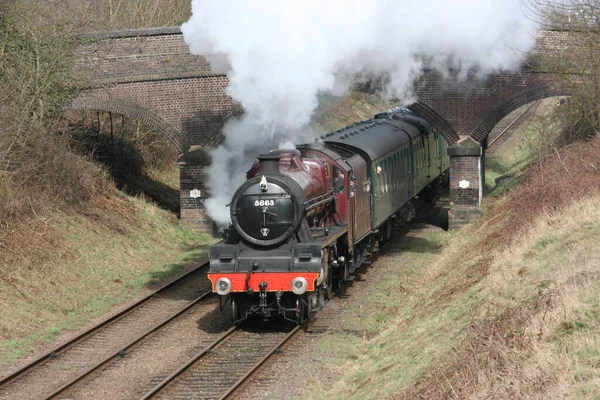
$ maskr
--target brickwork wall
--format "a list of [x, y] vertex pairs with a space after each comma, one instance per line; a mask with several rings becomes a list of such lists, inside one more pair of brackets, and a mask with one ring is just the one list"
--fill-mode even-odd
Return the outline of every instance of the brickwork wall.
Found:
[[[85, 44], [79, 48], [80, 61], [94, 72], [94, 83], [98, 88], [87, 92], [81, 97], [87, 100], [85, 104], [90, 104], [89, 98], [97, 98], [117, 103], [122, 100], [124, 104], [135, 103], [141, 108], [153, 113], [179, 133], [185, 146], [208, 146], [218, 144], [221, 139], [220, 130], [225, 120], [233, 113], [239, 113], [231, 98], [224, 92], [229, 83], [225, 75], [214, 73], [204, 57], [191, 55], [178, 26], [94, 33], [84, 37]], [[85, 103], [79, 99], [74, 103], [81, 104]], [[156, 128], [156, 124], [151, 124], [151, 128]], [[148, 119], [142, 119], [146, 124]]]
[[[484, 177], [479, 175], [479, 164], [483, 156], [451, 156], [450, 161], [450, 194], [451, 208], [449, 212], [449, 229], [456, 229], [474, 221], [480, 216], [480, 183]], [[459, 183], [465, 180], [469, 182], [469, 188], [461, 188]]]
[[498, 99], [495, 107], [491, 108], [486, 115], [479, 116], [480, 119], [478, 123], [470, 134], [472, 138], [482, 143], [486, 140], [488, 136], [495, 126], [505, 117], [515, 110], [522, 106], [545, 98], [570, 94], [570, 89], [559, 85], [547, 86], [542, 86], [544, 85], [524, 90], [511, 97]]
[[[479, 205], [479, 183], [480, 185], [479, 169], [478, 169], [480, 157], [451, 157], [450, 162], [450, 194], [451, 200], [454, 204], [467, 205]], [[459, 181], [469, 181], [469, 188], [460, 188]]]
[[120, 99], [125, 103], [134, 103], [154, 113], [177, 130], [186, 140], [189, 145], [204, 145], [214, 140], [215, 135], [220, 135], [220, 130], [224, 121], [231, 113], [234, 108], [234, 101], [224, 92], [229, 82], [225, 76], [212, 76], [207, 77], [126, 83], [93, 90], [85, 93], [84, 97], [88, 98], [93, 97], [106, 100], [111, 99], [117, 103]]
[[96, 84], [103, 84], [149, 80], [216, 75], [204, 57], [191, 55], [178, 26], [165, 28], [145, 29], [97, 33], [86, 36], [86, 44], [79, 48], [79, 53], [83, 62], [94, 70]]
[[[206, 216], [204, 202], [209, 196], [208, 190], [205, 185], [204, 165], [200, 165], [180, 164], [180, 211], [181, 215], [180, 224], [188, 228], [203, 232], [214, 233], [214, 223]], [[190, 192], [195, 189], [201, 190], [201, 197], [193, 198], [190, 196]]]
[[[545, 97], [555, 92], [554, 87], [555, 83], [553, 78], [545, 74], [502, 73], [489, 76], [484, 80], [472, 76], [463, 81], [445, 79], [434, 71], [429, 71], [416, 83], [416, 93], [419, 101], [424, 103], [434, 110], [453, 127], [457, 135], [472, 135], [480, 123], [492, 112], [494, 116], [500, 113], [509, 113], [515, 108], [532, 101]], [[493, 126], [487, 131], [481, 130], [486, 136]], [[476, 140], [482, 140], [481, 133]], [[505, 103], [510, 99], [512, 99], [509, 103]]]
[[[165, 104], [159, 104], [159, 115], [187, 136], [190, 145], [217, 144], [221, 139], [211, 126], [221, 126], [222, 120], [218, 119], [231, 111], [231, 100], [222, 91], [227, 84], [225, 77], [215, 76], [205, 58], [191, 55], [178, 26], [134, 30], [95, 33], [87, 36], [87, 43], [80, 48], [81, 59], [96, 71], [96, 84], [117, 84], [122, 87], [120, 94], [131, 91], [130, 98], [141, 99], [134, 86], [146, 81], [158, 81], [187, 78], [205, 79], [214, 78], [216, 85], [224, 84], [216, 91], [211, 87], [192, 87], [200, 81], [195, 81], [180, 93], [176, 90], [174, 96], [181, 96], [184, 100], [165, 110]], [[532, 73], [498, 73], [480, 80], [476, 75], [463, 80], [444, 79], [434, 71], [428, 71], [417, 83], [415, 89], [419, 101], [411, 106], [415, 112], [433, 122], [450, 143], [455, 143], [460, 135], [470, 135], [478, 141], [483, 141], [496, 123], [513, 110], [528, 102], [555, 95], [569, 94], [556, 86], [552, 77], [546, 74]], [[533, 59], [565, 50], [573, 36], [573, 32], [551, 31], [540, 31]], [[220, 98], [213, 102], [198, 93], [198, 100], [191, 99], [190, 91], [207, 91], [209, 96], [215, 95]], [[154, 95], [161, 90], [169, 91], [178, 84], [160, 90], [155, 83], [148, 95]], [[185, 108], [185, 104], [196, 107], [197, 115]], [[227, 112], [221, 109], [224, 103], [230, 108]]]
[[[416, 84], [415, 89], [418, 100], [432, 109], [454, 129], [457, 135], [469, 135], [482, 143], [496, 124], [509, 113], [523, 105], [541, 99], [554, 96], [569, 95], [570, 91], [559, 82], [554, 75], [545, 73], [538, 68], [540, 60], [547, 61], [558, 54], [563, 57], [572, 43], [577, 40], [577, 33], [561, 31], [540, 31], [533, 52], [528, 55], [526, 63], [522, 71], [515, 73], [501, 72], [482, 78], [472, 75], [464, 79], [444, 79], [436, 71], [427, 71]], [[449, 143], [455, 143], [457, 136], [450, 135]]]
[[549, 55], [560, 53], [564, 54], [565, 51], [573, 44], [577, 42], [577, 32], [569, 31], [544, 30], [538, 32], [534, 53], [536, 57], [542, 57]]
[[423, 101], [419, 100], [411, 105], [409, 108], [424, 119], [431, 122], [435, 129], [440, 132], [449, 144], [455, 143], [459, 140], [459, 136], [452, 125], [442, 116]]
[[481, 215], [481, 210], [475, 207], [458, 205], [452, 207], [448, 214], [449, 221], [448, 226], [448, 230], [454, 230], [459, 229], [477, 220]]

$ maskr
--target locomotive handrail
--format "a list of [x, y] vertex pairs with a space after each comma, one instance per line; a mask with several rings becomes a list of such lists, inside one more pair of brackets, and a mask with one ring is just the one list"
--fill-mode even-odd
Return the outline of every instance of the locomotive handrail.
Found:
[[330, 196], [334, 193], [332, 192], [334, 191], [330, 190], [329, 191], [325, 193], [315, 197], [309, 200], [305, 201], [305, 203], [303, 204], [307, 205], [314, 202], [318, 201], [318, 200], [328, 196]]
[[334, 192], [329, 192], [327, 193], [319, 196], [311, 200], [304, 203], [306, 212], [307, 211], [309, 211], [319, 206], [320, 205], [330, 202], [335, 199], [335, 198], [332, 193]]

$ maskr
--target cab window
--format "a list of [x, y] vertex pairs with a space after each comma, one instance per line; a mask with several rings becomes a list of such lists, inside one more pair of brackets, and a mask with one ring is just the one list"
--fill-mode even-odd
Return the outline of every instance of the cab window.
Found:
[[344, 193], [344, 175], [341, 169], [334, 165], [333, 170], [333, 183], [334, 193]]

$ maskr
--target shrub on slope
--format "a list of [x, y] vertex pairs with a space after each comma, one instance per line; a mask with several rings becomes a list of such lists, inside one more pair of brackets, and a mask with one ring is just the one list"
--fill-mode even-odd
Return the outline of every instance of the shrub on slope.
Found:
[[[476, 269], [486, 263], [485, 275], [476, 283], [468, 287], [479, 299], [479, 311], [466, 330], [467, 337], [452, 353], [444, 357], [443, 366], [429, 372], [398, 398], [487, 398], [494, 399], [515, 398], [587, 398], [600, 396], [600, 375], [597, 363], [597, 344], [600, 340], [597, 320], [600, 313], [600, 249], [598, 245], [600, 224], [600, 137], [589, 141], [573, 144], [532, 165], [523, 184], [510, 192], [496, 204], [480, 222], [466, 229], [460, 244], [469, 246], [471, 256], [463, 258], [463, 264], [471, 259], [473, 254], [482, 253]], [[446, 291], [466, 290], [460, 288], [459, 280], [446, 284]], [[443, 276], [449, 263], [442, 263], [437, 276]], [[461, 273], [467, 275], [472, 268], [468, 268]], [[456, 248], [457, 243], [452, 243], [448, 249]]]

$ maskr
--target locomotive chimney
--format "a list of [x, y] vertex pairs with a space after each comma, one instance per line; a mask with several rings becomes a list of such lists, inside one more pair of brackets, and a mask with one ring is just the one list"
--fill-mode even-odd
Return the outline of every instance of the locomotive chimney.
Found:
[[279, 168], [279, 162], [282, 155], [276, 154], [265, 154], [257, 156], [258, 158], [260, 165], [257, 175], [266, 175], [281, 174]]

